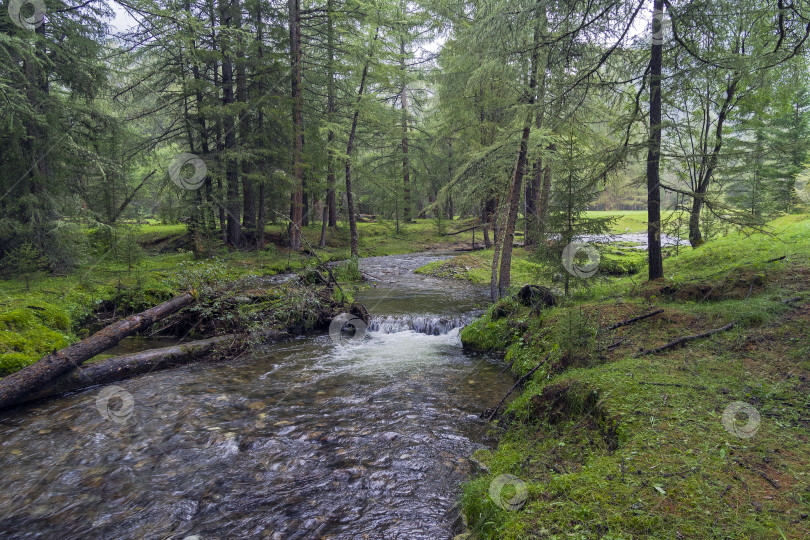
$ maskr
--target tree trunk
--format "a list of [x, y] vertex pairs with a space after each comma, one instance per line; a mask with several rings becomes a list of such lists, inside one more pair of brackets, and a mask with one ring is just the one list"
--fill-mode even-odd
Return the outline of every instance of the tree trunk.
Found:
[[699, 246], [704, 242], [700, 228], [700, 216], [703, 205], [703, 201], [702, 197], [697, 195], [693, 195], [692, 206], [689, 217], [689, 238], [690, 244], [693, 248]]
[[[499, 300], [500, 296], [498, 285], [498, 270], [500, 259], [500, 249], [501, 245], [500, 238], [496, 230], [493, 237], [494, 239], [493, 254], [491, 266], [490, 293], [492, 302], [496, 302]], [[497, 217], [496, 213], [493, 213], [493, 223], [497, 224]]]
[[516, 164], [514, 169], [507, 200], [508, 209], [501, 248], [498, 288], [499, 297], [506, 297], [511, 280], [511, 263], [512, 247], [520, 200], [520, 193], [522, 184], [523, 170], [525, 166], [530, 125], [524, 128], [521, 144]]
[[319, 247], [324, 248], [326, 245], [326, 236], [328, 221], [329, 210], [327, 205], [324, 205], [323, 210], [322, 222], [321, 235], [319, 241]]
[[[266, 186], [264, 178], [259, 184], [258, 189], [257, 214], [256, 232], [255, 235], [256, 249], [260, 250], [264, 248], [264, 237], [266, 221]], [[264, 56], [262, 10], [261, 11], [262, 4], [257, 2], [255, 18], [256, 24], [258, 61], [259, 65], [263, 65]], [[257, 122], [257, 132], [264, 135], [264, 115], [262, 107], [258, 107]], [[257, 89], [259, 96], [264, 96], [263, 76], [257, 76]], [[263, 157], [259, 157], [259, 165], [260, 170], [265, 171], [267, 167], [266, 159]]]
[[534, 47], [531, 59], [531, 69], [530, 73], [528, 103], [529, 109], [525, 118], [518, 156], [509, 190], [508, 201], [508, 213], [502, 242], [498, 286], [500, 298], [506, 296], [511, 280], [511, 265], [512, 247], [520, 202], [523, 177], [528, 155], [528, 145], [530, 133], [535, 116], [534, 106], [536, 98], [536, 91], [539, 56], [540, 27], [538, 21], [534, 33]]
[[301, 239], [303, 184], [303, 168], [302, 163], [303, 139], [301, 81], [302, 83], [301, 59], [300, 0], [288, 0], [290, 23], [290, 51], [292, 74], [292, 113], [294, 129], [293, 146], [293, 158], [294, 184], [292, 188], [290, 217], [291, 221], [290, 232], [290, 248], [298, 251], [301, 247]]
[[350, 247], [351, 255], [355, 257], [359, 257], [358, 244], [357, 219], [351, 180], [351, 165], [354, 143], [362, 98], [365, 87], [371, 56], [373, 52], [373, 43], [378, 39], [378, 30], [377, 28], [369, 52], [369, 56], [365, 63], [362, 71], [360, 83], [348, 141], [345, 162], [345, 171], [347, 198], [350, 228]]
[[195, 298], [189, 292], [164, 303], [110, 325], [81, 341], [44, 357], [37, 362], [0, 380], [0, 409], [12, 406], [25, 396], [37, 390], [57, 377], [69, 371], [89, 359], [115, 346], [124, 338], [146, 329], [156, 322], [193, 303]]
[[660, 182], [660, 163], [661, 141], [662, 107], [661, 83], [663, 48], [661, 35], [663, 22], [663, 0], [654, 0], [652, 39], [650, 69], [650, 137], [648, 145], [647, 174], [648, 246], [649, 280], [654, 280], [663, 277], [663, 268], [661, 246]]
[[538, 240], [537, 233], [538, 232], [537, 225], [538, 199], [542, 188], [543, 164], [543, 158], [539, 158], [534, 164], [531, 179], [526, 185], [525, 196], [525, 218], [524, 247], [532, 247], [536, 245]]
[[333, 6], [334, 0], [327, 0], [327, 46], [328, 50], [327, 73], [327, 118], [330, 127], [327, 136], [327, 188], [326, 205], [328, 209], [328, 227], [337, 227], [337, 217], [335, 163], [335, 153], [333, 147], [335, 135], [332, 129], [335, 108], [334, 83], [334, 23]]
[[488, 249], [492, 247], [492, 243], [490, 239], [489, 232], [490, 227], [493, 226], [496, 207], [496, 202], [494, 198], [491, 198], [486, 200], [483, 211], [483, 235], [485, 248]]
[[718, 115], [715, 131], [715, 144], [711, 152], [703, 156], [701, 167], [703, 172], [699, 179], [693, 195], [693, 205], [690, 213], [689, 228], [689, 236], [690, 244], [694, 249], [704, 242], [700, 229], [700, 213], [705, 202], [705, 198], [717, 164], [723, 143], [723, 134], [724, 124], [732, 108], [740, 78], [736, 77], [728, 81], [726, 89], [726, 96]]
[[[226, 209], [223, 203], [223, 184], [221, 175], [217, 175], [217, 185], [218, 211], [219, 225], [221, 238], [224, 243], [228, 243], [227, 222]], [[222, 122], [218, 116], [215, 123], [215, 138], [216, 142], [217, 158], [222, 166], [223, 160], [222, 154], [224, 147], [222, 137]], [[212, 43], [216, 43], [216, 35], [213, 30], [216, 26], [216, 16], [213, 4], [211, 9]], [[214, 87], [219, 88], [219, 71], [215, 62], [213, 74]]]
[[537, 214], [537, 236], [538, 242], [545, 242], [546, 238], [546, 234], [548, 217], [548, 208], [551, 194], [552, 174], [550, 155], [556, 151], [556, 145], [552, 144], [548, 146], [549, 155], [545, 159], [542, 174], [543, 179], [538, 201]]
[[405, 63], [405, 43], [403, 38], [400, 42], [400, 66], [403, 76], [403, 82], [400, 97], [402, 112], [402, 138], [401, 142], [402, 154], [403, 180], [403, 220], [407, 223], [412, 222], [411, 205], [411, 195], [409, 166], [408, 145], [408, 115], [407, 86], [404, 81], [406, 68]]
[[[452, 155], [452, 138], [448, 138], [448, 183], [452, 182], [453, 178]], [[454, 203], [452, 195], [452, 186], [448, 190], [448, 209], [449, 219], [452, 221], [455, 217], [455, 210]]]
[[[241, 208], [239, 196], [239, 185], [238, 162], [234, 155], [237, 148], [234, 117], [231, 111], [234, 100], [234, 87], [233, 66], [230, 52], [229, 37], [222, 37], [222, 46], [223, 61], [222, 70], [223, 104], [226, 111], [223, 124], [225, 132], [225, 171], [227, 195], [226, 199], [227, 219], [227, 241], [234, 246], [242, 245], [242, 239], [240, 218]], [[233, 19], [234, 7], [229, 0], [223, 0], [220, 4], [222, 27], [233, 27]]]
[[[241, 157], [242, 189], [242, 246], [247, 247], [253, 247], [256, 242], [256, 211], [255, 188], [253, 181], [249, 177], [252, 165], [247, 159]], [[240, 150], [243, 152], [249, 148], [251, 132], [250, 118], [247, 109], [248, 98], [247, 93], [246, 66], [246, 59], [244, 49], [243, 38], [240, 37], [236, 55], [237, 57], [236, 72], [237, 102], [242, 103], [244, 108], [239, 117], [239, 140]], [[240, 5], [238, 0], [234, 0], [234, 25], [237, 29], [242, 26]]]

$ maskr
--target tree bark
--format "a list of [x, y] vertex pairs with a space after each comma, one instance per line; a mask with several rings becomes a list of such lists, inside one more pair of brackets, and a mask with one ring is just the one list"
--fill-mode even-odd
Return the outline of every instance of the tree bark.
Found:
[[164, 303], [110, 325], [81, 341], [44, 357], [37, 362], [0, 380], [0, 409], [13, 405], [23, 397], [37, 390], [56, 378], [84, 362], [116, 345], [124, 338], [146, 329], [156, 322], [193, 303], [195, 298], [189, 292]]
[[660, 181], [661, 126], [662, 122], [662, 104], [661, 85], [663, 48], [661, 36], [663, 20], [664, 0], [654, 0], [652, 38], [650, 69], [650, 136], [648, 144], [647, 174], [648, 246], [649, 279], [654, 280], [663, 277], [663, 267], [661, 247]]

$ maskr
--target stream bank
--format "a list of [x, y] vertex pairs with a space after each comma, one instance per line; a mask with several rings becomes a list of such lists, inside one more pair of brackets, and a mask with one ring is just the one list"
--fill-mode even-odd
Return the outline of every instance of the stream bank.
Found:
[[473, 539], [578, 538], [810, 538], [806, 496], [810, 488], [810, 422], [805, 418], [810, 377], [810, 251], [807, 219], [780, 230], [778, 242], [764, 236], [732, 235], [667, 259], [665, 279], [648, 282], [630, 278], [596, 278], [553, 307], [534, 311], [511, 298], [502, 300], [460, 332], [467, 349], [502, 354], [517, 377], [537, 370], [494, 425], [499, 437], [496, 449], [480, 449], [474, 456], [484, 465], [479, 473], [465, 484], [462, 505]]
[[453, 535], [459, 486], [472, 468], [468, 455], [485, 445], [488, 426], [478, 414], [500, 398], [512, 384], [495, 355], [465, 353], [458, 339], [459, 326], [480, 312], [486, 301], [485, 290], [468, 284], [413, 275], [413, 269], [445, 255], [421, 254], [360, 260], [361, 270], [373, 278], [376, 286], [356, 292], [355, 299], [367, 307], [372, 317], [366, 331], [342, 337], [306, 334], [266, 346], [258, 345], [236, 359], [220, 363], [197, 363], [124, 380], [107, 390], [91, 389], [11, 411], [0, 417], [0, 465], [5, 473], [0, 482], [0, 502], [4, 509], [0, 532], [5, 537], [49, 538], [144, 537], [181, 538], [194, 534], [201, 537], [288, 538], [334, 537], [447, 538]]

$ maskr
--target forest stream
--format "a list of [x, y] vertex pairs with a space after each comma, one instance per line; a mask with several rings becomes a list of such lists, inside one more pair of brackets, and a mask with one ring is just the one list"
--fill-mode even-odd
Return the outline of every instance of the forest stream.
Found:
[[464, 353], [458, 337], [459, 329], [487, 299], [484, 289], [468, 283], [414, 275], [412, 270], [446, 255], [421, 254], [361, 259], [361, 271], [375, 280], [375, 286], [355, 295], [373, 316], [367, 330], [339, 340], [324, 334], [306, 336], [275, 344], [226, 363], [202, 363], [150, 374], [117, 383], [132, 397], [132, 414], [116, 422], [103, 417], [97, 403], [100, 387], [4, 413], [0, 419], [0, 538], [94, 538], [366, 538], [437, 539], [451, 537], [461, 483], [470, 471], [469, 455], [484, 443], [487, 426], [478, 414], [506, 394], [513, 382], [495, 357]]

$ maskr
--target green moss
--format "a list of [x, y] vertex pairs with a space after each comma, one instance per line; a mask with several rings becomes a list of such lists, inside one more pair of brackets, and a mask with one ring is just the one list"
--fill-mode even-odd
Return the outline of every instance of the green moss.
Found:
[[493, 321], [489, 315], [484, 316], [484, 317], [477, 319], [463, 328], [460, 335], [463, 346], [468, 349], [485, 352], [486, 351], [504, 351], [511, 344], [514, 337], [514, 329], [509, 327], [507, 319], [502, 319]]
[[601, 246], [600, 251], [599, 271], [603, 274], [612, 275], [637, 274], [647, 266], [647, 252], [643, 250], [631, 249], [620, 249], [610, 246]]

